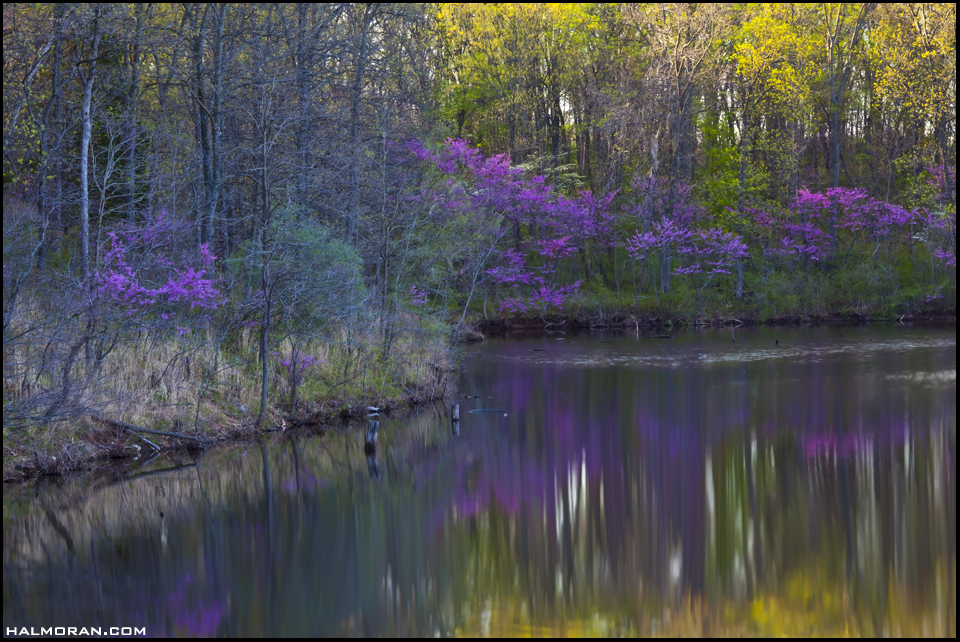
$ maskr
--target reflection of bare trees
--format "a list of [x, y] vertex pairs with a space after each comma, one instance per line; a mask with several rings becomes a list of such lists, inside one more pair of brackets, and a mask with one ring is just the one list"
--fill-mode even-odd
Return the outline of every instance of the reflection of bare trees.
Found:
[[52, 527], [63, 539], [68, 552], [72, 554], [75, 553], [75, 546], [72, 538], [68, 530], [61, 522], [50, 507], [43, 509]]

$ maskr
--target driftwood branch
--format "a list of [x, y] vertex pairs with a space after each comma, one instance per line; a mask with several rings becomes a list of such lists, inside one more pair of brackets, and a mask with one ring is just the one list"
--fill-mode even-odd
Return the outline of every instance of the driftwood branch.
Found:
[[142, 435], [137, 432], [130, 430], [130, 432], [146, 443], [154, 449], [154, 450], [160, 452], [161, 448], [151, 441]]
[[205, 443], [211, 440], [198, 436], [193, 436], [180, 433], [156, 430], [148, 429], [109, 418], [99, 415], [91, 415], [93, 419], [107, 424], [111, 426], [125, 430], [134, 434], [141, 433], [156, 435], [174, 438], [192, 440], [201, 443]]

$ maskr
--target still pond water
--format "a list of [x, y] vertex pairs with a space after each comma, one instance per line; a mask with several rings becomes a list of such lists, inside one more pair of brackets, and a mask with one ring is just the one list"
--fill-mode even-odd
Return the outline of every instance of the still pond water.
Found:
[[258, 444], [219, 449], [194, 460], [158, 460], [126, 471], [4, 489], [3, 626], [146, 626], [148, 635], [338, 635], [829, 634], [956, 635], [956, 327], [868, 327], [679, 331], [669, 340], [646, 335], [557, 334], [492, 340], [468, 350], [458, 393], [462, 419], [454, 432], [448, 408], [431, 407], [410, 418], [382, 417], [376, 462], [363, 453], [365, 423], [319, 436], [289, 431]]

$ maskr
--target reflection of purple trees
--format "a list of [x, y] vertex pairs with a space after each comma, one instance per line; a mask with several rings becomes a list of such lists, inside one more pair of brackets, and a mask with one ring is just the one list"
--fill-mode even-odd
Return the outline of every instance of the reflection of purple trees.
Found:
[[[762, 542], [823, 537], [805, 529], [777, 532], [790, 522], [777, 515], [792, 511], [802, 487], [775, 481], [805, 475], [806, 466], [789, 454], [798, 450], [807, 458], [835, 457], [874, 460], [877, 448], [902, 448], [907, 434], [938, 425], [952, 414], [935, 388], [918, 386], [905, 393], [902, 380], [876, 377], [875, 370], [898, 372], [905, 355], [881, 350], [867, 355], [824, 357], [800, 363], [766, 360], [698, 368], [691, 358], [678, 367], [649, 369], [565, 367], [559, 355], [549, 366], [531, 356], [526, 344], [507, 344], [473, 368], [467, 387], [493, 393], [496, 405], [509, 410], [511, 419], [469, 428], [484, 435], [470, 442], [470, 457], [459, 462], [451, 528], [461, 519], [493, 514], [529, 534], [530, 542], [517, 544], [517, 554], [539, 556], [546, 569], [556, 569], [570, 594], [592, 594], [596, 581], [577, 564], [611, 568], [614, 582], [626, 589], [638, 577], [651, 596], [670, 601], [685, 592], [706, 593], [737, 585], [741, 573], [744, 595], [754, 594], [776, 572], [804, 563], [802, 553], [810, 544], [770, 548]], [[821, 508], [839, 514], [832, 527], [844, 525], [842, 515], [863, 502], [846, 500], [836, 484], [837, 498]], [[530, 591], [551, 586], [554, 571], [526, 577]], [[666, 348], [680, 353], [710, 348], [696, 341]], [[835, 545], [855, 556], [841, 528]], [[707, 502], [707, 485], [725, 496]], [[846, 483], [855, 494], [863, 481], [853, 478]], [[715, 460], [708, 484], [705, 459]], [[542, 541], [542, 552], [530, 552], [536, 541]], [[580, 364], [574, 351], [569, 362]]]
[[[574, 563], [581, 534], [592, 530], [598, 539], [591, 546], [603, 551], [615, 569], [627, 562], [653, 586], [666, 589], [669, 582], [669, 556], [663, 552], [681, 545], [682, 583], [697, 590], [702, 587], [703, 454], [699, 432], [683, 426], [697, 426], [697, 406], [684, 403], [678, 381], [642, 382], [635, 373], [621, 372], [594, 377], [588, 390], [561, 368], [534, 368], [512, 361], [484, 367], [485, 382], [471, 381], [470, 385], [496, 387], [498, 404], [510, 408], [515, 438], [486, 438], [475, 460], [462, 464], [455, 499], [458, 518], [495, 509], [510, 518], [543, 522], [544, 548], [568, 583], [575, 581]], [[639, 550], [628, 540], [631, 536], [662, 543]], [[643, 482], [638, 489], [633, 484], [639, 475]], [[694, 409], [694, 417], [684, 416], [688, 409]]]
[[215, 598], [206, 603], [201, 599], [195, 600], [190, 589], [193, 582], [191, 575], [187, 573], [168, 596], [167, 606], [172, 628], [170, 634], [179, 637], [212, 637], [216, 636], [223, 614], [223, 607], [219, 600]]
[[871, 436], [856, 432], [851, 432], [838, 434], [834, 433], [808, 432], [803, 434], [800, 441], [804, 454], [808, 457], [813, 458], [822, 456], [831, 457], [855, 457], [871, 449], [874, 441]]
[[293, 493], [298, 491], [311, 492], [318, 488], [322, 488], [326, 486], [326, 480], [319, 480], [305, 465], [301, 465], [299, 472], [295, 471], [285, 479], [283, 487], [286, 492]]
[[[145, 626], [149, 637], [175, 637], [204, 638], [217, 636], [226, 611], [220, 595], [211, 595], [210, 588], [201, 581], [194, 581], [193, 573], [188, 571], [171, 578], [173, 587], [157, 596], [148, 591], [146, 595], [140, 591], [141, 586], [136, 586], [118, 602], [118, 612], [124, 623], [134, 623], [138, 626]], [[217, 576], [212, 567], [198, 570], [203, 577]]]

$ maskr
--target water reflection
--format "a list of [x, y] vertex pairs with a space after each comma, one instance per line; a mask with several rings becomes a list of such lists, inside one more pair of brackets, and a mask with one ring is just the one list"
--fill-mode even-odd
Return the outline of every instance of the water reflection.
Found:
[[[393, 635], [770, 634], [954, 635], [956, 606], [955, 481], [955, 377], [930, 375], [955, 372], [955, 331], [878, 329], [863, 330], [739, 331], [734, 345], [728, 333], [677, 333], [671, 342], [632, 336], [498, 341], [479, 347], [464, 369], [460, 421], [438, 406], [406, 422], [382, 417], [341, 433], [312, 438], [288, 433], [259, 444], [206, 454], [200, 461], [102, 487], [94, 493], [57, 487], [29, 501], [4, 493], [4, 626], [147, 624], [150, 634], [204, 635], [307, 634]], [[776, 339], [786, 351], [769, 358], [756, 356], [777, 349]]]

